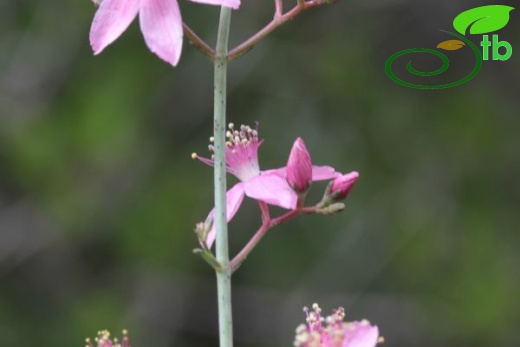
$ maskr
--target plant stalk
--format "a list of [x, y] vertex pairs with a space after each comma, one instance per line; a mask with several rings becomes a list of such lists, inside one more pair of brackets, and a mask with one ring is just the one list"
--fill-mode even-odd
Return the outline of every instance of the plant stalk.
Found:
[[231, 15], [231, 9], [222, 5], [221, 9], [214, 63], [214, 172], [215, 206], [216, 246], [216, 259], [221, 265], [221, 269], [216, 271], [217, 285], [220, 347], [233, 347], [231, 292], [231, 271], [228, 246], [228, 235], [226, 215], [226, 179], [225, 144], [226, 122], [226, 87], [228, 55], [228, 43]]

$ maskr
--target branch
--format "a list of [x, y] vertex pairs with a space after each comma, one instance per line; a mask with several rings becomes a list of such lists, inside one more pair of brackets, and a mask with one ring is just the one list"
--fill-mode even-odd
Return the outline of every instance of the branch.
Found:
[[[242, 55], [248, 51], [261, 40], [280, 26], [286, 22], [294, 18], [303, 11], [320, 5], [329, 3], [330, 0], [312, 0], [308, 1], [302, 0], [298, 0], [298, 4], [285, 14], [281, 14], [281, 1], [275, 0], [276, 10], [274, 18], [270, 23], [250, 38], [231, 50], [228, 55], [228, 60], [230, 61]], [[277, 16], [277, 11], [280, 6], [280, 14]]]
[[216, 54], [214, 50], [199, 37], [186, 23], [183, 23], [183, 26], [184, 34], [189, 40], [192, 45], [204, 54], [212, 59], [214, 59]]

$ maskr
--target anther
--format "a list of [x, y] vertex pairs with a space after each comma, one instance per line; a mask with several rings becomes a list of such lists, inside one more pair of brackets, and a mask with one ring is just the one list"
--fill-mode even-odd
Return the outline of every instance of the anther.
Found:
[[191, 155], [192, 160], [193, 159], [197, 159], [198, 157], [197, 153], [193, 152]]

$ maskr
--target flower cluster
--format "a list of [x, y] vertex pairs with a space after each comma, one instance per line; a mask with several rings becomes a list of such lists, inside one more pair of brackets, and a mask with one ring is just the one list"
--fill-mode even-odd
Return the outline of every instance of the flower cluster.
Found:
[[127, 329], [122, 331], [122, 335], [121, 342], [116, 338], [112, 339], [110, 337], [110, 332], [107, 330], [103, 330], [98, 332], [97, 336], [94, 340], [95, 344], [93, 344], [90, 338], [86, 339], [86, 347], [130, 347]]
[[296, 330], [296, 334], [294, 344], [295, 347], [374, 347], [377, 343], [381, 343], [385, 340], [379, 336], [378, 326], [372, 326], [367, 320], [348, 322], [344, 322], [345, 312], [342, 306], [333, 311], [332, 315], [325, 318], [321, 316], [321, 309], [317, 304], [313, 304], [311, 312], [307, 307], [303, 308], [307, 316], [306, 320], [307, 324], [300, 325]]
[[[298, 201], [308, 190], [312, 182], [325, 180], [334, 179], [331, 191], [328, 195], [332, 196], [332, 200], [337, 201], [346, 197], [358, 177], [358, 172], [353, 172], [343, 175], [330, 166], [312, 166], [311, 157], [302, 139], [298, 137], [294, 143], [285, 167], [261, 171], [258, 160], [258, 150], [263, 141], [259, 140], [257, 126], [253, 127], [242, 125], [237, 130], [232, 122], [227, 133], [226, 152], [226, 170], [241, 181], [227, 191], [227, 222], [233, 218], [242, 203], [244, 196], [289, 210], [294, 210], [298, 208]], [[213, 226], [208, 233], [205, 242], [209, 249], [215, 240], [215, 229]], [[213, 158], [205, 158], [193, 153], [192, 158], [211, 166], [214, 164]], [[212, 222], [214, 215], [214, 208], [205, 220]], [[209, 150], [213, 151], [213, 138], [210, 138]]]

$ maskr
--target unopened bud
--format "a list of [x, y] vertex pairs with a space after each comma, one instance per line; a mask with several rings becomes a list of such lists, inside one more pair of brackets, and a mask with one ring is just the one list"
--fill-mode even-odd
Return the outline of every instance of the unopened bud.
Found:
[[288, 183], [295, 192], [299, 194], [305, 193], [309, 188], [312, 181], [312, 164], [310, 155], [302, 139], [301, 138], [297, 138], [292, 147], [287, 164], [286, 170]]
[[330, 194], [334, 201], [340, 201], [346, 198], [359, 176], [358, 172], [354, 171], [353, 172], [343, 175], [335, 179], [332, 184], [330, 188]]
[[213, 218], [209, 217], [203, 222], [200, 222], [196, 224], [195, 229], [194, 231], [203, 249], [206, 250], [208, 249], [206, 240], [209, 233], [212, 227], [213, 222]]
[[327, 215], [338, 213], [344, 210], [345, 206], [345, 204], [340, 202], [335, 202], [337, 203], [333, 203], [322, 208], [317, 209], [317, 211], [316, 212]]

